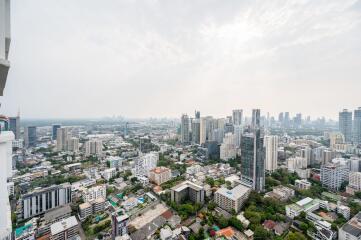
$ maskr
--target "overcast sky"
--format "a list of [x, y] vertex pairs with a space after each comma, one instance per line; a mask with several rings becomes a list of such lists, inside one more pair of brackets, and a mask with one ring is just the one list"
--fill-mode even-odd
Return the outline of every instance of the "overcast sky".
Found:
[[231, 114], [232, 109], [243, 108], [248, 116], [251, 108], [261, 108], [263, 113], [269, 112], [274, 115], [281, 111], [289, 111], [293, 115], [298, 112], [315, 117], [324, 116], [336, 119], [339, 110], [343, 108], [353, 109], [361, 105], [361, 0], [190, 0], [93, 0], [22, 0], [12, 2], [12, 40], [10, 54], [11, 67], [2, 102], [2, 112], [13, 116], [20, 107], [22, 118], [76, 118], [121, 115], [128, 117], [178, 117], [183, 113], [193, 114], [195, 109], [200, 110], [202, 115], [226, 116]]

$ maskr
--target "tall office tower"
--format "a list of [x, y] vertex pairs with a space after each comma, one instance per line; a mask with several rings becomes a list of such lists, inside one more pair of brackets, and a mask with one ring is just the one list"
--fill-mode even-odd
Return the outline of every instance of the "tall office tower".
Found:
[[243, 127], [240, 125], [235, 125], [234, 128], [234, 132], [235, 144], [237, 148], [239, 148], [241, 143], [241, 138], [243, 131]]
[[361, 144], [361, 107], [360, 107], [356, 110], [354, 110], [354, 124], [353, 122], [354, 130], [354, 143], [357, 144]]
[[71, 189], [71, 184], [67, 183], [63, 183], [65, 184], [55, 185], [50, 187], [38, 189], [30, 193], [23, 195], [20, 201], [22, 205], [22, 219], [26, 219], [34, 217], [42, 214], [51, 209], [71, 203], [72, 198]]
[[79, 139], [75, 137], [72, 137], [68, 139], [67, 142], [67, 150], [73, 152], [77, 153], [78, 151], [79, 153]]
[[278, 121], [282, 126], [284, 120], [284, 116], [282, 111], [280, 114], [279, 112]]
[[212, 139], [213, 130], [215, 129], [215, 125], [219, 124], [215, 122], [219, 121], [217, 119], [213, 119], [213, 118], [209, 116], [207, 117], [202, 117], [200, 120], [200, 144], [202, 144]]
[[350, 112], [346, 109], [345, 110], [344, 108], [342, 112], [339, 112], [339, 128], [340, 132], [344, 135], [346, 143], [350, 143], [352, 140], [352, 112]]
[[252, 132], [243, 134], [241, 140], [241, 175], [242, 173], [241, 179], [244, 185], [251, 187], [257, 191], [264, 191], [265, 183], [264, 152], [263, 137], [262, 139], [260, 129], [256, 129]]
[[302, 158], [306, 159], [307, 165], [308, 166], [310, 166], [312, 163], [312, 149], [308, 146], [306, 146], [300, 150], [300, 153], [302, 154], [300, 154]]
[[290, 121], [290, 117], [289, 112], [285, 112], [284, 119], [284, 125], [285, 127], [289, 127]]
[[200, 119], [200, 111], [195, 111], [195, 117], [196, 119]]
[[20, 117], [19, 115], [15, 117], [10, 117], [9, 119], [10, 127], [10, 131], [12, 131], [14, 133], [16, 141], [17, 140], [20, 138]]
[[271, 172], [275, 171], [277, 169], [278, 157], [278, 149], [279, 137], [275, 135], [269, 135], [264, 137], [265, 155], [265, 170]]
[[124, 126], [124, 136], [127, 136], [128, 134], [128, 122], [126, 122]]
[[57, 140], [57, 129], [61, 128], [61, 125], [59, 124], [53, 124], [52, 127], [52, 140]]
[[298, 113], [294, 119], [294, 124], [296, 128], [299, 128], [302, 124], [302, 114], [300, 113]]
[[237, 110], [233, 110], [232, 113], [233, 125], [242, 125], [243, 114], [243, 110], [241, 109], [235, 109]]
[[190, 141], [190, 135], [189, 120], [190, 122], [188, 115], [184, 114], [183, 114], [181, 118], [181, 142], [184, 144], [188, 144]]
[[99, 156], [102, 155], [103, 151], [103, 145], [102, 140], [95, 139], [91, 139], [85, 143], [85, 154], [86, 156], [95, 155]]
[[67, 150], [68, 136], [68, 128], [64, 127], [62, 127], [57, 129], [57, 143], [56, 148], [57, 146], [57, 151], [65, 151]]
[[252, 128], [260, 128], [260, 109], [253, 109], [252, 112]]
[[192, 142], [196, 144], [200, 144], [200, 119], [198, 118], [196, 118], [192, 120], [192, 127], [191, 125], [192, 133]]
[[37, 130], [36, 126], [27, 126], [29, 127], [25, 128], [25, 146], [28, 147], [35, 147], [37, 143]]

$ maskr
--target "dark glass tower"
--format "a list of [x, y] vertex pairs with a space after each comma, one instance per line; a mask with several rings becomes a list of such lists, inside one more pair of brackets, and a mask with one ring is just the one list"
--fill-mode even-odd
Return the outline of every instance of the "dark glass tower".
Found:
[[52, 126], [52, 140], [56, 140], [57, 138], [57, 129], [61, 128], [61, 125], [59, 124], [55, 124], [53, 125]]

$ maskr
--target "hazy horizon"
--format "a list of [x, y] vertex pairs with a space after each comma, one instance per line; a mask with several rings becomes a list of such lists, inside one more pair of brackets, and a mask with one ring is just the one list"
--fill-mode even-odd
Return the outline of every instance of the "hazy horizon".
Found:
[[231, 114], [233, 109], [245, 109], [245, 115], [250, 116], [252, 108], [260, 108], [263, 116], [268, 112], [277, 118], [279, 112], [289, 112], [293, 116], [299, 112], [314, 119], [323, 116], [337, 120], [338, 112], [345, 108], [352, 111], [361, 105], [361, 0], [322, 0], [218, 1], [214, 0], [176, 1], [157, 0], [93, 1], [86, 0], [70, 1], [38, 0], [11, 1], [11, 31], [12, 39], [9, 58], [11, 66], [1, 105], [1, 113], [12, 116], [20, 109], [22, 118], [33, 119], [83, 119], [109, 117], [116, 115], [133, 118], [143, 118], [158, 117], [179, 118], [182, 113], [194, 114], [194, 110], [200, 110], [202, 116], [213, 115], [220, 118]]

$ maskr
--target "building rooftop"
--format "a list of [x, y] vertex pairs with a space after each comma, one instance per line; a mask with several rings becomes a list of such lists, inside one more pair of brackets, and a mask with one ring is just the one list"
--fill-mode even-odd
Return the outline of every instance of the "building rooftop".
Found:
[[51, 225], [51, 234], [54, 235], [55, 235], [73, 227], [78, 225], [78, 223], [75, 217], [76, 216], [72, 216], [68, 218], [61, 221], [55, 223]]
[[199, 191], [203, 189], [204, 188], [200, 186], [189, 181], [185, 181], [172, 188], [172, 190], [178, 192], [182, 191], [187, 188], [191, 188], [197, 191]]
[[59, 207], [51, 210], [45, 213], [44, 218], [44, 219], [46, 222], [50, 222], [56, 220], [56, 219], [65, 215], [68, 214], [70, 215], [71, 213], [71, 209], [70, 205], [64, 205], [66, 206]]
[[237, 186], [231, 190], [228, 189], [223, 187], [219, 189], [218, 189], [216, 193], [220, 194], [227, 197], [228, 198], [233, 199], [231, 200], [236, 200], [248, 193], [251, 189], [243, 185], [239, 185]]

